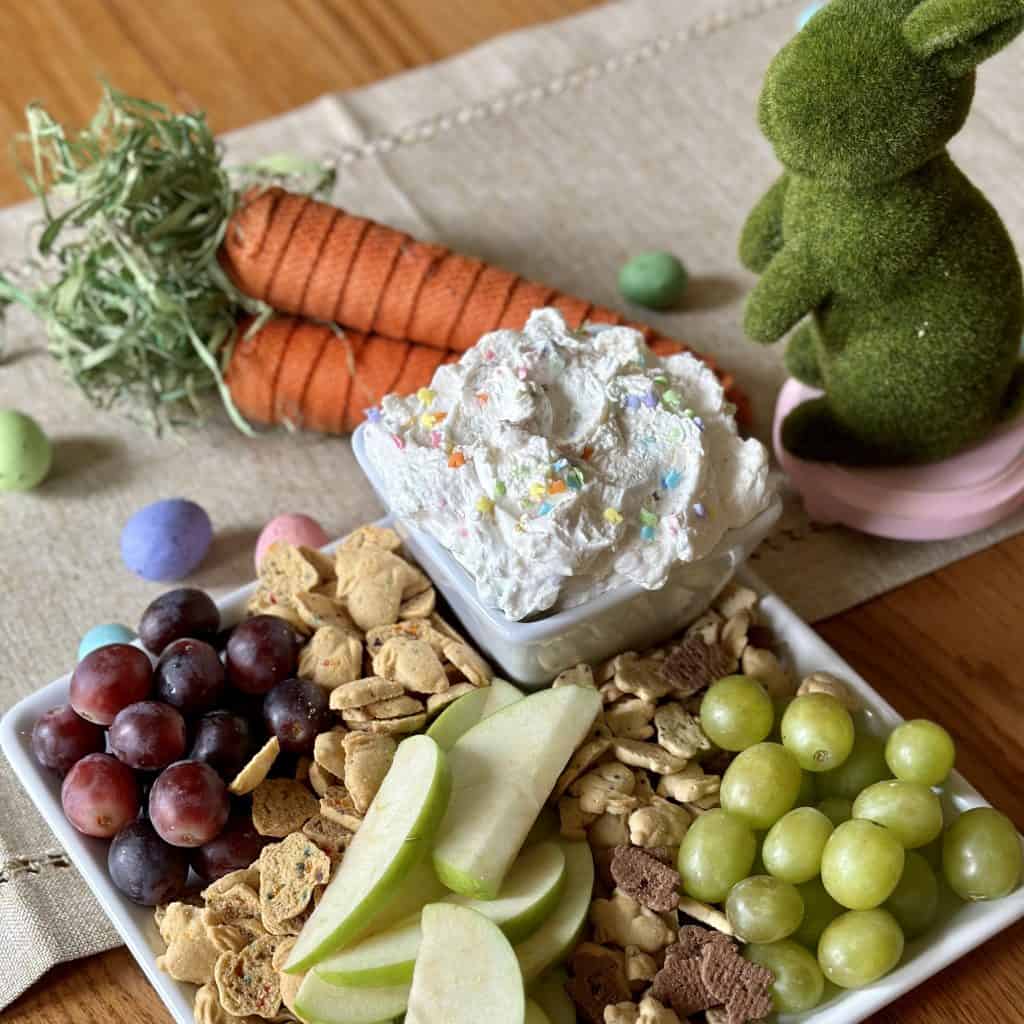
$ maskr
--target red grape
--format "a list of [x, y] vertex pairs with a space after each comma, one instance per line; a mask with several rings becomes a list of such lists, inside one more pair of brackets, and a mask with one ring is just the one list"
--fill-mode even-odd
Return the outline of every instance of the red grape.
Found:
[[77, 761], [86, 755], [104, 750], [104, 733], [101, 727], [80, 717], [70, 705], [64, 704], [46, 712], [36, 721], [32, 734], [32, 747], [35, 758], [43, 766], [65, 775]]
[[176, 709], [167, 704], [154, 701], [142, 701], [130, 705], [119, 712], [110, 727], [108, 736], [110, 751], [121, 761], [133, 768], [141, 770], [159, 770], [184, 756], [186, 743], [185, 720]]
[[171, 765], [162, 772], [153, 784], [149, 797], [149, 816], [155, 829], [162, 839], [175, 846], [196, 847], [208, 842], [219, 834], [228, 818], [230, 806], [226, 786], [215, 770], [203, 762], [185, 760]]
[[327, 692], [315, 683], [299, 679], [290, 679], [275, 686], [264, 698], [264, 721], [268, 732], [277, 737], [282, 751], [300, 754], [312, 754], [317, 734], [329, 729], [332, 723], [332, 716]]
[[244, 621], [235, 628], [227, 643], [226, 660], [229, 680], [234, 687], [248, 694], [265, 694], [277, 684], [291, 677], [297, 669], [298, 647], [296, 634], [288, 624], [276, 616], [260, 615]]
[[232, 871], [246, 868], [259, 858], [261, 849], [272, 840], [259, 834], [254, 827], [250, 813], [242, 809], [233, 812], [220, 834], [194, 851], [191, 862], [193, 868], [203, 881], [208, 884]]
[[124, 644], [112, 644], [94, 650], [79, 662], [73, 673], [70, 684], [70, 702], [75, 711], [88, 721], [108, 727], [118, 712], [130, 704], [143, 700], [149, 695], [152, 683], [152, 667], [148, 656], [136, 647]]
[[75, 828], [87, 835], [108, 839], [137, 817], [139, 810], [138, 786], [133, 771], [112, 756], [104, 753], [93, 753], [79, 760], [71, 769], [63, 781], [61, 793], [62, 804], [65, 815]]
[[155, 655], [160, 655], [169, 644], [178, 639], [187, 637], [212, 642], [220, 629], [220, 614], [213, 600], [203, 591], [193, 588], [179, 588], [158, 596], [144, 611], [137, 631], [145, 647]]
[[183, 850], [167, 844], [158, 836], [150, 822], [141, 819], [125, 825], [113, 839], [108, 851], [108, 871], [115, 885], [133, 902], [146, 906], [154, 906], [179, 899], [185, 893], [189, 867], [188, 854]]
[[189, 755], [190, 759], [204, 762], [210, 765], [227, 781], [232, 780], [252, 756], [254, 746], [251, 728], [247, 719], [241, 715], [225, 710], [216, 710], [205, 715], [197, 722], [192, 748]]
[[215, 650], [206, 642], [189, 638], [184, 638], [175, 641], [165, 648], [157, 664], [154, 675], [157, 694], [160, 699], [176, 708], [186, 715], [201, 714], [216, 706], [224, 687], [224, 668]]

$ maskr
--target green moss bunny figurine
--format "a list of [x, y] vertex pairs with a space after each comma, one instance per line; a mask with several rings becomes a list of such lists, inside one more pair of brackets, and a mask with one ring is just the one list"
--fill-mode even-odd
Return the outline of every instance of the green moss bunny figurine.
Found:
[[826, 393], [794, 409], [783, 423], [783, 443], [796, 456], [851, 464], [918, 463], [945, 458], [988, 434], [1009, 409], [1024, 321], [1024, 285], [1014, 245], [995, 210], [952, 161], [945, 146], [964, 124], [973, 98], [976, 66], [1011, 42], [1024, 27], [1024, 0], [831, 0], [772, 61], [760, 100], [759, 122], [786, 171], [749, 215], [739, 251], [745, 266], [762, 275], [747, 304], [744, 329], [755, 342], [773, 343], [800, 323], [787, 349], [786, 364], [793, 377]]

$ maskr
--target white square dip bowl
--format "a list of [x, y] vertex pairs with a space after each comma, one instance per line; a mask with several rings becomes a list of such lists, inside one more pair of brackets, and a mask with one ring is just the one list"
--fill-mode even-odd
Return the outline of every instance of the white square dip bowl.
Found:
[[[595, 663], [624, 650], [641, 650], [658, 644], [700, 615], [776, 523], [781, 513], [781, 502], [776, 496], [771, 505], [745, 526], [728, 531], [708, 555], [692, 563], [677, 565], [662, 588], [650, 591], [636, 584], [624, 584], [582, 604], [532, 620], [517, 622], [481, 601], [474, 581], [447, 549], [425, 532], [396, 516], [394, 524], [409, 551], [427, 573], [479, 648], [486, 651], [508, 680], [529, 688], [547, 685], [560, 671], [583, 662]], [[382, 502], [387, 505], [386, 490], [366, 450], [365, 424], [356, 429], [352, 442], [357, 461]]]

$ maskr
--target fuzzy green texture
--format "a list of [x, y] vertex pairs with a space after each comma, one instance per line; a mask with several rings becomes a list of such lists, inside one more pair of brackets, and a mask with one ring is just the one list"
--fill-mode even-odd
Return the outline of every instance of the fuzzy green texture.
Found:
[[988, 434], [1009, 409], [1024, 319], [1024, 283], [1012, 240], [995, 210], [952, 161], [945, 146], [964, 124], [973, 100], [976, 65], [1012, 41], [1024, 27], [1024, 0], [833, 0], [773, 59], [760, 100], [759, 122], [786, 171], [748, 216], [740, 246], [742, 263], [762, 276], [748, 301], [744, 326], [751, 339], [769, 345], [797, 326], [787, 349], [787, 368], [798, 379], [827, 393], [791, 411], [782, 428], [785, 446], [800, 457], [854, 464], [915, 463], [945, 458]]

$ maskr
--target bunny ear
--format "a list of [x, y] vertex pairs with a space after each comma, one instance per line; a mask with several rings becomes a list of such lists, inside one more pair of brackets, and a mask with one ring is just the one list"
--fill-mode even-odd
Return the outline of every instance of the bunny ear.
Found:
[[1024, 28], [1024, 0], [924, 0], [904, 21], [903, 34], [913, 52], [923, 58], [939, 57], [945, 71], [953, 77], [961, 77], [973, 71], [976, 66], [1009, 44]]

